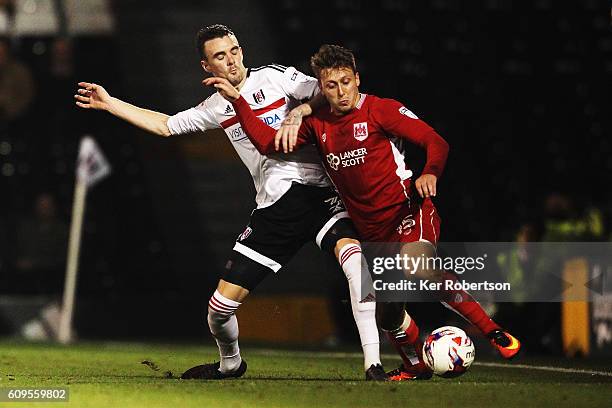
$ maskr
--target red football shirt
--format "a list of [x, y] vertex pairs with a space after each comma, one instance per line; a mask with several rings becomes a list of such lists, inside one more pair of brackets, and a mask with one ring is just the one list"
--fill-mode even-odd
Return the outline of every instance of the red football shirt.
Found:
[[[331, 113], [329, 106], [325, 106], [304, 120], [299, 132], [298, 145], [313, 143], [317, 145], [329, 176], [338, 190], [363, 241], [378, 241], [387, 236], [389, 228], [395, 229], [399, 220], [405, 215], [403, 208], [412, 195], [411, 172], [405, 165], [404, 157], [395, 144], [398, 138], [405, 139], [425, 149], [427, 153], [427, 161], [422, 174], [432, 174], [439, 178], [443, 170], [448, 152], [448, 144], [428, 125], [397, 101], [360, 93], [360, 99], [355, 109], [347, 114], [338, 116]], [[240, 98], [233, 105], [245, 131], [259, 151], [264, 154], [274, 152], [274, 138], [276, 131], [265, 124], [255, 116], [244, 99]]]

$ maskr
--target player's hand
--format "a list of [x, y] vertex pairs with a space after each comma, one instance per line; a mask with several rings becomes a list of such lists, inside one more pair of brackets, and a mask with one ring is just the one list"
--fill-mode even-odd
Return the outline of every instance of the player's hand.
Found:
[[203, 80], [202, 83], [206, 86], [212, 86], [216, 88], [218, 93], [227, 100], [233, 102], [237, 100], [240, 96], [239, 92], [230, 83], [227, 79], [218, 77], [210, 77]]
[[282, 143], [284, 153], [292, 152], [297, 142], [298, 134], [302, 121], [302, 114], [299, 110], [293, 109], [282, 122], [280, 127], [277, 132], [275, 138], [275, 148], [278, 152]]
[[421, 198], [433, 197], [437, 196], [436, 195], [436, 189], [437, 177], [432, 174], [422, 174], [415, 182], [415, 186]]
[[78, 83], [79, 88], [74, 96], [76, 100], [76, 105], [85, 109], [109, 110], [112, 99], [106, 90], [101, 86], [93, 83], [83, 82]]

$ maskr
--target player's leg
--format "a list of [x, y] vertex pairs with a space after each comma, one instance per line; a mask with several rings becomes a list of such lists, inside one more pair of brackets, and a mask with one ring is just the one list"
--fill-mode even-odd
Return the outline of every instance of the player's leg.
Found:
[[[451, 290], [441, 293], [441, 302], [448, 308], [461, 316], [480, 330], [489, 339], [491, 343], [504, 358], [511, 358], [515, 356], [520, 349], [520, 343], [517, 339], [507, 332], [502, 330], [500, 326], [486, 313], [482, 307], [467, 291], [461, 290]], [[440, 233], [440, 219], [434, 206], [431, 199], [425, 199], [419, 211], [415, 232], [419, 231], [419, 239], [430, 242], [436, 246]], [[443, 271], [440, 279], [444, 280], [458, 281], [455, 272]], [[415, 212], [415, 220], [417, 215]], [[435, 252], [431, 256], [435, 256]]]
[[358, 330], [364, 356], [364, 366], [367, 380], [387, 380], [380, 358], [380, 345], [379, 334], [376, 322], [376, 300], [373, 287], [366, 260], [362, 253], [355, 229], [346, 212], [340, 212], [333, 215], [319, 230], [316, 235], [316, 242], [322, 250], [334, 254], [347, 279], [352, 313]]
[[[398, 368], [387, 373], [390, 381], [422, 380], [426, 380], [432, 378], [432, 372], [424, 363], [422, 352], [422, 343], [419, 336], [420, 332], [418, 325], [404, 309], [406, 304], [398, 302], [396, 303], [378, 303], [377, 307], [380, 311], [379, 322], [382, 322], [390, 316], [395, 316], [395, 324], [382, 329], [385, 334], [400, 356], [402, 360], [402, 364]], [[398, 322], [397, 318], [399, 310], [402, 319]]]
[[239, 335], [238, 323], [235, 313], [250, 291], [241, 286], [226, 281], [221, 279], [215, 292], [209, 300], [208, 308], [207, 321], [211, 332], [218, 346], [220, 355], [220, 366], [219, 371], [224, 374], [234, 373], [238, 370], [242, 362], [238, 341], [238, 333]]
[[408, 353], [401, 348], [404, 346], [413, 346], [419, 339], [419, 329], [416, 323], [406, 311], [406, 303], [402, 302], [378, 302], [377, 309], [377, 322], [389, 340], [397, 350], [405, 365], [410, 366], [418, 363], [411, 349]]
[[[378, 321], [390, 342], [395, 347], [402, 359], [403, 363], [399, 368], [388, 373], [390, 378], [395, 381], [418, 379], [430, 379], [433, 373], [424, 363], [422, 353], [422, 345], [419, 335], [419, 329], [415, 321], [405, 311], [405, 303], [379, 303]], [[389, 232], [388, 241], [403, 243], [400, 250], [400, 257], [417, 258], [435, 256], [435, 247], [431, 242], [437, 242], [437, 236], [423, 235], [423, 221], [421, 205], [408, 205], [402, 210], [406, 212], [399, 222], [397, 228], [391, 228]], [[434, 281], [440, 279], [439, 274], [434, 270], [427, 269], [427, 265], [421, 265], [420, 269], [412, 271], [405, 271], [405, 279], [429, 279]], [[439, 228], [439, 223], [431, 226]], [[437, 228], [433, 233], [437, 232]]]
[[[406, 304], [402, 303], [382, 303], [378, 305], [380, 310], [378, 321], [390, 342], [395, 348], [403, 361], [399, 368], [388, 373], [390, 379], [394, 381], [417, 380], [425, 380], [432, 378], [432, 371], [424, 363], [422, 352], [422, 343], [419, 336], [420, 332], [418, 325], [414, 320], [405, 310]], [[416, 257], [429, 256], [435, 255], [435, 250], [429, 242], [412, 242], [402, 246], [400, 256]], [[411, 273], [406, 272], [406, 278], [411, 279], [415, 278], [436, 280], [435, 272], [422, 268]]]
[[246, 362], [242, 359], [238, 342], [239, 332], [238, 323], [235, 313], [251, 291], [271, 272], [269, 268], [239, 253], [235, 253], [228, 269], [219, 283], [216, 290], [209, 300], [207, 312], [207, 320], [211, 333], [215, 339], [219, 350], [220, 362], [196, 366], [186, 371], [180, 378], [184, 379], [219, 379], [241, 377], [247, 369]]
[[301, 216], [299, 204], [302, 200], [299, 189], [292, 188], [273, 205], [253, 212], [249, 225], [238, 238], [233, 249], [232, 256], [215, 292], [210, 299], [208, 306], [207, 321], [219, 348], [220, 362], [194, 367], [183, 374], [183, 378], [197, 378], [218, 379], [241, 376], [246, 369], [246, 363], [242, 360], [238, 343], [238, 323], [235, 313], [248, 294], [267, 276], [272, 272], [277, 273], [301, 246], [302, 234], [295, 223], [299, 223]]
[[[510, 359], [516, 356], [520, 350], [521, 345], [519, 340], [503, 329], [486, 313], [478, 301], [476, 301], [466, 290], [457, 290], [453, 289], [445, 292], [442, 297], [441, 303], [449, 309], [453, 311], [478, 328], [484, 336], [488, 338], [493, 347], [495, 347], [503, 358]], [[444, 271], [444, 281], [457, 281], [456, 275], [452, 272]]]

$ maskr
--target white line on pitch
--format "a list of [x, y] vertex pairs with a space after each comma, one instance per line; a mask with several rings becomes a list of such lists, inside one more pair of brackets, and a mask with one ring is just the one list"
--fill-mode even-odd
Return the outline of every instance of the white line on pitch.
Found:
[[474, 362], [474, 365], [489, 367], [514, 368], [529, 369], [536, 370], [557, 372], [577, 374], [583, 374], [603, 376], [612, 377], [612, 372], [590, 370], [558, 367], [548, 366], [537, 366], [522, 364], [511, 364], [483, 362]]
[[[511, 368], [526, 369], [564, 373], [592, 375], [612, 377], [612, 372], [570, 368], [547, 366], [543, 366], [520, 364], [505, 363], [483, 362], [474, 362], [473, 364], [478, 366], [502, 368]], [[309, 358], [362, 358], [362, 353], [328, 352], [320, 352], [288, 351], [264, 349], [258, 349], [254, 353], [270, 356], [287, 356], [288, 353], [299, 356]], [[399, 357], [394, 354], [381, 354], [381, 358], [391, 359]]]

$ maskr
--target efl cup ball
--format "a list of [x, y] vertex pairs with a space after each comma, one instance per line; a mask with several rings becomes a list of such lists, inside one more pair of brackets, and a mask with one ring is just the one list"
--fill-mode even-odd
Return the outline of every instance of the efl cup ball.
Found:
[[452, 326], [444, 326], [433, 331], [427, 338], [423, 346], [423, 354], [425, 363], [436, 375], [447, 378], [456, 377], [466, 372], [474, 360], [475, 356], [475, 348], [472, 341], [463, 330]]

